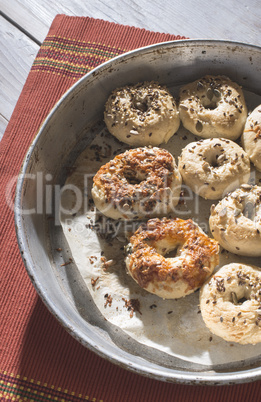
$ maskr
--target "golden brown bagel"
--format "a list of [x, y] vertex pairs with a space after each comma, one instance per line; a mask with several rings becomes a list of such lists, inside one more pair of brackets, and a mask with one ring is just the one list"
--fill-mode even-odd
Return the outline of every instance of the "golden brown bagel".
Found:
[[96, 206], [103, 214], [114, 219], [130, 219], [156, 216], [168, 214], [178, 202], [180, 197], [181, 182], [181, 178], [173, 156], [166, 150], [155, 147], [142, 147], [129, 150], [117, 156], [112, 160], [100, 168], [94, 177], [93, 182], [92, 195]]
[[[200, 287], [211, 274], [219, 261], [219, 247], [217, 242], [206, 235], [195, 222], [190, 219], [186, 220], [178, 219], [161, 219], [151, 219], [145, 224], [140, 226], [131, 238], [129, 243], [126, 248], [127, 254], [126, 261], [127, 271], [138, 284], [149, 292], [157, 295], [163, 298], [170, 299], [181, 298], [193, 292]], [[176, 249], [176, 257], [167, 258], [167, 254]]]

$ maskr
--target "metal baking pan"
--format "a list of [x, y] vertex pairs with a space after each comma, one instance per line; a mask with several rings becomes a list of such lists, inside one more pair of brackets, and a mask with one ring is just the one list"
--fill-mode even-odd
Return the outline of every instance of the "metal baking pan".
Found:
[[146, 80], [156, 80], [170, 88], [175, 88], [207, 74], [215, 75], [219, 74], [229, 76], [247, 91], [255, 94], [257, 100], [261, 95], [261, 48], [253, 45], [226, 41], [206, 40], [183, 40], [157, 44], [126, 53], [107, 62], [88, 73], [66, 92], [49, 114], [32, 143], [24, 160], [17, 184], [15, 207], [15, 216], [18, 244], [29, 276], [38, 293], [48, 308], [66, 330], [83, 345], [110, 361], [139, 374], [164, 381], [191, 384], [223, 385], [254, 381], [261, 378], [261, 356], [259, 347], [252, 357], [225, 364], [203, 364], [162, 353], [155, 348], [141, 344], [103, 318], [96, 306], [71, 255], [70, 248], [63, 233], [58, 217], [60, 191], [67, 177], [73, 170], [74, 162], [83, 149], [87, 147], [95, 137], [98, 127], [102, 126], [104, 105], [111, 91], [117, 87]]

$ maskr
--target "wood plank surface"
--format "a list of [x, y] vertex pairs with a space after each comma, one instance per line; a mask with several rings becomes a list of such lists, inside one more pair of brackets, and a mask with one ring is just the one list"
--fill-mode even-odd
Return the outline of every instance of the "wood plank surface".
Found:
[[0, 17], [0, 82], [1, 86], [0, 97], [0, 139], [6, 126], [38, 50], [47, 33], [53, 19], [57, 14], [62, 13], [69, 15], [87, 16], [139, 27], [155, 31], [184, 35], [191, 38], [227, 39], [229, 40], [250, 43], [261, 46], [261, 0], [229, 0], [225, 2], [204, 0], [167, 0], [163, 2], [159, 0], [72, 0], [14, 0], [0, 0], [0, 10], [6, 18]]
[[8, 119], [7, 121], [5, 117], [0, 114], [0, 142], [7, 126], [8, 122]]
[[86, 1], [82, 0], [33, 0], [0, 0], [0, 5], [3, 12], [14, 19], [17, 24], [23, 27], [40, 41], [44, 39], [52, 20], [57, 13], [64, 13], [70, 15], [88, 16], [96, 18], [100, 18], [119, 23], [132, 25], [156, 31], [185, 35], [192, 38], [202, 38], [225, 39], [240, 41], [261, 45], [261, 4], [260, 0], [229, 0], [225, 1], [215, 0], [167, 0], [163, 1], [157, 0], [90, 0]]
[[40, 46], [37, 45], [25, 35], [2, 17], [0, 15], [0, 83], [1, 87], [0, 94], [0, 139], [3, 134], [24, 84], [34, 59]]

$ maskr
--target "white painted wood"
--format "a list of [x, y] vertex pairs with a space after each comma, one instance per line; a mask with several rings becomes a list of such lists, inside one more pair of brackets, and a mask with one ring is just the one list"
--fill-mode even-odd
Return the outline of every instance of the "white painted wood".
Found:
[[1, 114], [0, 117], [0, 142], [7, 126], [8, 122], [8, 120], [6, 120]]
[[[0, 0], [0, 9], [13, 23], [8, 23], [4, 18], [0, 17], [0, 80], [1, 87], [0, 96], [0, 113], [1, 117], [0, 130], [0, 135], [10, 117], [38, 49], [37, 42], [41, 43], [46, 36], [52, 21], [56, 14], [63, 13], [69, 15], [88, 16], [156, 31], [182, 35], [192, 38], [224, 39], [255, 44], [261, 46], [261, 0], [197, 0], [142, 0], [28, 0]], [[28, 33], [35, 41], [30, 40], [24, 33]]]
[[0, 16], [0, 114], [1, 118], [0, 123], [0, 138], [7, 124], [7, 123], [10, 118], [14, 108], [29, 72], [31, 66], [39, 48], [39, 47], [10, 23]]
[[193, 38], [202, 38], [225, 39], [233, 40], [261, 45], [261, 4], [260, 0], [229, 0], [225, 1], [215, 0], [163, 0], [87, 0], [22, 0], [0, 0], [0, 9], [39, 40], [43, 42], [51, 22], [56, 14], [63, 13], [70, 15], [88, 16], [131, 25], [157, 31], [183, 35]]

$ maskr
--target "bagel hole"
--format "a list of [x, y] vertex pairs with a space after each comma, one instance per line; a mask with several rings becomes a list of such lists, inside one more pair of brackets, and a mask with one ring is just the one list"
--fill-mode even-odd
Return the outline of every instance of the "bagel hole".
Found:
[[245, 302], [249, 300], [250, 299], [248, 299], [244, 297], [240, 298], [242, 299], [239, 299], [237, 304], [240, 305], [241, 305]]
[[218, 156], [220, 155], [216, 155], [216, 157], [213, 157], [213, 156], [207, 160], [207, 164], [208, 163], [210, 167], [215, 168], [219, 166], [218, 160]]
[[162, 254], [163, 254], [165, 258], [175, 258], [179, 255], [180, 245], [177, 245], [177, 246], [171, 249], [167, 250], [163, 248], [162, 250]]
[[127, 180], [129, 184], [135, 185], [139, 185], [143, 180], [138, 178], [139, 177], [134, 176], [132, 177], [126, 177]]
[[212, 86], [207, 89], [207, 91], [206, 96], [202, 102], [205, 109], [212, 110], [216, 109], [218, 105], [219, 99], [220, 101], [221, 94], [218, 89], [212, 87]]
[[204, 105], [205, 109], [211, 110], [215, 110], [216, 109], [218, 105], [217, 102], [211, 102], [209, 103], [208, 103]]
[[219, 152], [218, 148], [214, 154], [212, 153], [211, 157], [209, 157], [208, 161], [209, 165], [213, 168], [216, 168], [220, 166], [225, 163], [226, 157], [225, 153]]
[[134, 108], [144, 113], [145, 112], [149, 109], [149, 107], [148, 102], [146, 98], [141, 99], [139, 98], [134, 98], [132, 103]]
[[174, 249], [169, 251], [165, 254], [164, 255], [165, 258], [176, 258], [178, 249], [178, 247], [177, 247]]
[[237, 305], [241, 305], [245, 302], [249, 300], [251, 299], [249, 298], [245, 294], [241, 296], [236, 294], [235, 292], [231, 292], [231, 300], [233, 304]]
[[130, 170], [123, 172], [123, 174], [128, 183], [132, 185], [138, 185], [144, 181], [146, 179], [145, 175], [138, 175], [135, 171], [131, 171]]
[[217, 159], [211, 159], [213, 160], [209, 161], [209, 165], [213, 168], [215, 168], [219, 166], [218, 161], [217, 163]]

